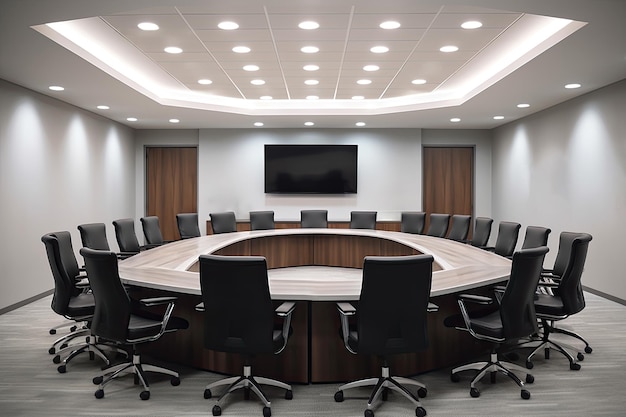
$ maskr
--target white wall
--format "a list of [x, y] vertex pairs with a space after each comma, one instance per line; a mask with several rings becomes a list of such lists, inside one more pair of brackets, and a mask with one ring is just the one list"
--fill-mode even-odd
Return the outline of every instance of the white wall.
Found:
[[624, 250], [626, 203], [626, 81], [622, 81], [498, 129], [494, 132], [493, 153], [493, 209], [495, 221], [512, 220], [523, 224], [521, 240], [527, 225], [543, 225], [551, 228], [550, 252], [546, 259], [546, 265], [552, 265], [558, 246], [558, 236], [561, 231], [578, 231], [593, 234], [582, 284], [594, 289], [626, 300], [626, 281], [621, 260]]
[[54, 285], [41, 237], [44, 233], [63, 230], [71, 230], [75, 252], [82, 246], [77, 229], [78, 224], [90, 222], [105, 222], [111, 247], [117, 249], [111, 221], [115, 219], [134, 216], [135, 182], [133, 136], [132, 130], [93, 114], [0, 80], [0, 202], [0, 229], [3, 235], [3, 244], [0, 253], [0, 309], [50, 290]]

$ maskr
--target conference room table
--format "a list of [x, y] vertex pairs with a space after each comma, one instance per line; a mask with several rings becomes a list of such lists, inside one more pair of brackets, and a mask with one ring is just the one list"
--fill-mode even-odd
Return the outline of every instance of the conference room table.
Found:
[[339, 301], [358, 302], [361, 286], [363, 257], [368, 256], [400, 256], [416, 254], [430, 254], [434, 257], [431, 301], [439, 306], [439, 311], [429, 314], [429, 348], [425, 351], [395, 356], [390, 363], [395, 374], [408, 376], [458, 363], [484, 350], [486, 346], [463, 332], [443, 326], [443, 318], [458, 313], [456, 294], [467, 291], [487, 293], [491, 286], [507, 281], [512, 261], [494, 253], [447, 239], [384, 230], [324, 228], [320, 229], [293, 228], [216, 234], [172, 242], [120, 261], [119, 266], [120, 277], [125, 284], [141, 288], [148, 295], [167, 293], [179, 296], [175, 314], [186, 318], [190, 323], [190, 329], [165, 336], [150, 351], [161, 358], [212, 371], [230, 374], [240, 373], [243, 359], [237, 355], [211, 351], [203, 347], [203, 315], [194, 309], [201, 300], [198, 257], [203, 254], [238, 255], [259, 255], [267, 258], [269, 288], [272, 299], [276, 301], [290, 300], [298, 302], [292, 320], [293, 333], [285, 350], [279, 355], [260, 355], [255, 364], [256, 373], [293, 382], [337, 382], [375, 375], [380, 371], [380, 358], [348, 354], [339, 335], [339, 317], [334, 304]]

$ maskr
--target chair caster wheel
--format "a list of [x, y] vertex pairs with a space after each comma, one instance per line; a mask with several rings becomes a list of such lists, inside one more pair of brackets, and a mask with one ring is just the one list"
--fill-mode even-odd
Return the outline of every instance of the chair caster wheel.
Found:
[[170, 382], [172, 386], [176, 386], [180, 385], [180, 378], [178, 377], [172, 377]]
[[521, 390], [521, 398], [527, 400], [529, 399], [531, 395], [529, 391], [527, 390]]
[[269, 407], [264, 407], [263, 410], [263, 417], [271, 417], [271, 408]]
[[470, 391], [470, 396], [474, 398], [478, 398], [480, 395], [480, 391], [476, 388], [471, 388]]
[[55, 364], [59, 364], [61, 361], [61, 359], [59, 355], [56, 355], [53, 359], [53, 363]]
[[97, 376], [92, 379], [92, 381], [94, 385], [98, 385], [102, 383], [103, 379], [103, 376]]
[[212, 415], [215, 416], [221, 416], [221, 407], [217, 405], [215, 405], [212, 409]]
[[526, 361], [526, 368], [529, 369], [533, 369], [534, 365], [531, 361]]
[[584, 352], [588, 354], [592, 353], [593, 349], [589, 346], [586, 346], [584, 350], [586, 351]]
[[204, 392], [204, 399], [210, 399], [212, 397], [212, 393], [210, 389], [205, 389]]
[[344, 400], [344, 398], [343, 391], [339, 390], [341, 391], [337, 391], [334, 395], [334, 400], [337, 402], [343, 402]]
[[64, 343], [60, 345], [60, 349], [64, 349], [69, 346], [68, 345], [67, 343], [66, 343]]
[[50, 335], [53, 335], [57, 333], [56, 330], [57, 329], [50, 329], [49, 332]]
[[150, 397], [150, 391], [142, 391], [140, 394], [141, 401], [142, 400], [148, 400]]
[[51, 347], [48, 351], [48, 353], [52, 355], [56, 353], [56, 349], [53, 347]]
[[574, 370], [576, 371], [581, 369], [581, 365], [577, 363], [570, 363], [570, 370]]
[[60, 365], [57, 369], [58, 372], [62, 374], [65, 373], [66, 373], [66, 366], [64, 365]]
[[417, 392], [417, 396], [420, 398], [424, 398], [426, 397], [428, 392], [426, 388], [422, 387], [420, 388], [419, 388]]
[[364, 413], [364, 417], [374, 417], [374, 412], [372, 410], [366, 409]]
[[97, 399], [102, 399], [104, 396], [104, 391], [102, 389], [98, 389], [94, 394]]
[[530, 383], [529, 384], [534, 382], [534, 376], [530, 374], [527, 374], [526, 377], [526, 383]]
[[293, 394], [292, 390], [287, 390], [285, 393], [285, 399], [288, 400], [292, 400], [293, 398]]
[[460, 376], [456, 373], [451, 373], [450, 376], [451, 381], [456, 383], [460, 381]]
[[422, 407], [417, 407], [415, 411], [415, 413], [416, 417], [424, 417], [427, 415], [426, 410]]
[[577, 354], [577, 360], [579, 361], [583, 361], [585, 357], [583, 353], [579, 352]]
[[77, 326], [71, 326], [69, 330], [71, 331], [69, 332], [73, 332], [77, 330]]

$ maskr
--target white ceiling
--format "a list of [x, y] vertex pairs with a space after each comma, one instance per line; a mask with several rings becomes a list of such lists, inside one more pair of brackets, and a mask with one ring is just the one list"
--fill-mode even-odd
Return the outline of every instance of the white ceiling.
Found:
[[[106, 2], [3, 0], [0, 16], [0, 78], [56, 98], [136, 128], [254, 128], [254, 122], [264, 122], [264, 128], [301, 128], [307, 120], [322, 128], [353, 128], [356, 121], [366, 122], [366, 128], [492, 128], [626, 78], [626, 0], [526, 0], [404, 1], [284, 0], [261, 2], [251, 0], [222, 2], [191, 0], [110, 0]], [[529, 47], [525, 44], [548, 22], [547, 16], [574, 21], [570, 26]], [[159, 24], [160, 31], [141, 32], [136, 25], [144, 20]], [[239, 29], [231, 31], [218, 30], [217, 23], [226, 20], [238, 22]], [[59, 35], [59, 30], [81, 30], [79, 38], [71, 42]], [[318, 21], [320, 29], [302, 31], [296, 24], [306, 20]], [[378, 24], [391, 19], [402, 23], [398, 30], [383, 30]], [[481, 20], [483, 27], [473, 30], [459, 28], [466, 20]], [[301, 46], [316, 45], [321, 51], [316, 54], [302, 54]], [[390, 47], [386, 54], [372, 54], [368, 48], [378, 45]], [[251, 47], [251, 53], [235, 54], [231, 49], [239, 44]], [[460, 47], [457, 53], [441, 53], [439, 47], [452, 44]], [[43, 24], [71, 21], [56, 32]], [[165, 46], [181, 46], [182, 54], [163, 53]], [[301, 67], [309, 63], [319, 65], [319, 71], [307, 72]], [[241, 68], [247, 64], [259, 65], [259, 71], [249, 72]], [[379, 72], [363, 71], [366, 64], [379, 65]], [[569, 91], [563, 85], [576, 82], [583, 87]], [[63, 85], [63, 92], [50, 92], [49, 85]], [[252, 78], [266, 81], [261, 87], [250, 84]], [[417, 77], [428, 81], [421, 86], [410, 83]], [[372, 80], [370, 85], [357, 85], [359, 78]], [[211, 79], [211, 85], [197, 84], [200, 78]], [[304, 82], [312, 78], [320, 83], [311, 87]], [[519, 103], [531, 104], [526, 110], [515, 107]], [[273, 100], [258, 100], [263, 95], [273, 96]], [[351, 100], [354, 95], [364, 96], [366, 100]], [[499, 62], [504, 54], [508, 57], [506, 65]], [[449, 121], [454, 116], [462, 120], [456, 124]], [[169, 123], [170, 118], [180, 119], [180, 124]], [[305, 100], [313, 94], [320, 100]], [[109, 110], [96, 109], [104, 104]], [[139, 119], [128, 123], [129, 116]]]

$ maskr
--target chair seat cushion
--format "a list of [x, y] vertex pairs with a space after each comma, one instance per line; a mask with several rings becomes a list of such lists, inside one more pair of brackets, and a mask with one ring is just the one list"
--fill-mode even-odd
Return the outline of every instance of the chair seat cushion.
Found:
[[[131, 314], [128, 329], [128, 340], [135, 340], [154, 337], [159, 334], [162, 326], [162, 321], [161, 317], [146, 312], [142, 312], [137, 314]], [[165, 332], [182, 329], [187, 329], [189, 325], [187, 321], [178, 317], [173, 316], [169, 319]]]
[[498, 339], [504, 339], [504, 333], [500, 313], [499, 311], [496, 311], [487, 315], [480, 317], [471, 318], [470, 322], [472, 330], [478, 334]]
[[534, 302], [537, 315], [562, 316], [566, 315], [564, 305], [561, 297], [547, 294], [537, 294], [537, 297]]
[[95, 304], [94, 298], [92, 293], [81, 293], [76, 296], [70, 298], [67, 309], [67, 316], [72, 317], [80, 317], [91, 316], [94, 314]]

